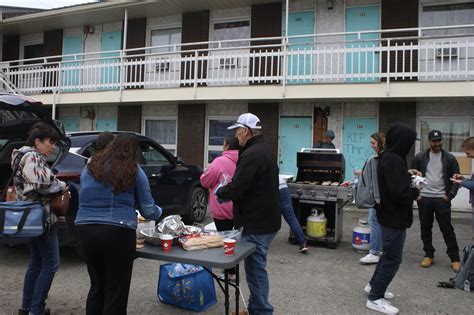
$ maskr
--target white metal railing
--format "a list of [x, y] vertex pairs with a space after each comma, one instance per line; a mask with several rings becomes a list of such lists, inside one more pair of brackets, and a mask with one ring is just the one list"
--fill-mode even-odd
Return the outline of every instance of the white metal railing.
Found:
[[[46, 57], [2, 63], [0, 81], [3, 86], [17, 87], [16, 91], [26, 94], [35, 94], [53, 91], [59, 93], [110, 90], [121, 90], [133, 88], [153, 88], [221, 86], [264, 84], [278, 84], [287, 85], [296, 84], [386, 82], [404, 80], [431, 81], [474, 80], [474, 25], [384, 30], [342, 33], [318, 34], [294, 36], [193, 43], [112, 51]], [[436, 35], [436, 32], [451, 33], [448, 35]]]

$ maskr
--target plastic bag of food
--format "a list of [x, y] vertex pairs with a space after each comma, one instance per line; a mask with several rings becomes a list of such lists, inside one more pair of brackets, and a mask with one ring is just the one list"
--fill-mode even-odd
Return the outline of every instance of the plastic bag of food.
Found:
[[221, 231], [210, 232], [209, 234], [215, 235], [219, 235], [220, 236], [224, 239], [233, 239], [237, 241], [240, 241], [241, 236], [243, 229], [244, 228], [236, 229], [235, 228], [231, 230]]

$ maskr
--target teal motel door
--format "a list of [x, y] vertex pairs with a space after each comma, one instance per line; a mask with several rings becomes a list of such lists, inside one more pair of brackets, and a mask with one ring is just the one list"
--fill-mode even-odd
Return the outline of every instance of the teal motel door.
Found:
[[117, 118], [97, 118], [96, 123], [96, 131], [117, 131]]
[[[70, 92], [79, 91], [79, 88], [75, 87], [81, 84], [81, 77], [79, 67], [81, 65], [81, 61], [74, 61], [82, 59], [82, 56], [65, 56], [63, 58], [61, 79], [61, 83], [63, 87], [63, 91]], [[63, 54], [65, 55], [78, 54], [82, 53], [82, 35], [75, 36], [65, 36], [63, 39]]]
[[370, 146], [370, 136], [377, 131], [377, 123], [376, 118], [344, 118], [343, 125], [343, 143], [342, 150], [345, 160], [345, 180], [348, 180], [354, 177], [353, 170], [362, 169], [367, 158], [376, 154]]
[[[364, 51], [369, 47], [378, 47], [380, 42], [371, 39], [378, 39], [379, 34], [374, 33], [362, 34], [359, 41], [357, 34], [351, 35], [346, 35], [346, 46], [347, 50], [346, 57], [346, 75], [355, 75], [355, 77], [346, 79], [346, 82], [378, 82], [379, 78], [373, 75], [379, 72], [379, 67], [380, 57], [378, 53], [373, 51], [369, 52]], [[378, 5], [370, 6], [352, 7], [346, 8], [346, 15], [345, 19], [346, 27], [346, 32], [351, 32], [375, 30], [380, 30], [380, 9]]]
[[280, 174], [293, 175], [296, 177], [297, 173], [296, 157], [301, 148], [307, 148], [311, 147], [312, 139], [312, 117], [282, 117], [280, 121]]
[[[105, 53], [101, 53], [101, 58], [108, 58], [101, 60], [100, 82], [102, 86], [101, 90], [102, 89], [118, 89], [118, 86], [111, 86], [120, 81], [120, 57], [120, 52], [107, 52]], [[120, 50], [122, 41], [122, 31], [113, 31], [111, 32], [103, 32], [101, 36], [101, 52], [109, 51]]]
[[[301, 38], [295, 38], [289, 39], [290, 47], [289, 45], [289, 50], [296, 55], [289, 56], [288, 63], [288, 76], [298, 76], [301, 78], [288, 80], [288, 84], [298, 84], [311, 83], [312, 79], [308, 78], [313, 74], [313, 57], [309, 52], [313, 47], [314, 38], [310, 37], [305, 37]], [[289, 36], [314, 34], [314, 11], [306, 11], [304, 12], [293, 12], [289, 13], [288, 20]]]
[[66, 132], [74, 132], [79, 131], [79, 118], [77, 117], [61, 117], [60, 121], [61, 121], [63, 125]]

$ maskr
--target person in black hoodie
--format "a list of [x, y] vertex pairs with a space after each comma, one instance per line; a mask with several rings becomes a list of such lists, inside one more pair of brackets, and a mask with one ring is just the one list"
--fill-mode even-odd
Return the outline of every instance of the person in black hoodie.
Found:
[[276, 158], [271, 149], [264, 141], [261, 131], [262, 126], [258, 117], [250, 113], [239, 115], [238, 120], [228, 129], [236, 129], [236, 136], [241, 147], [235, 173], [230, 184], [217, 189], [216, 194], [220, 201], [232, 200], [234, 205], [234, 225], [238, 228], [243, 227], [241, 240], [254, 243], [257, 251], [245, 259], [245, 271], [250, 293], [248, 308], [249, 314], [273, 314], [273, 307], [269, 302], [269, 285], [268, 276], [266, 271], [267, 253], [273, 239], [281, 226], [281, 211], [279, 199], [279, 174]]
[[397, 272], [401, 263], [404, 244], [406, 236], [406, 229], [413, 224], [413, 203], [418, 195], [418, 190], [411, 185], [410, 175], [407, 165], [406, 156], [416, 140], [416, 132], [405, 124], [397, 122], [391, 125], [386, 135], [386, 148], [379, 158], [377, 172], [380, 194], [380, 204], [376, 206], [378, 221], [382, 230], [383, 248], [383, 254], [380, 259], [371, 280], [365, 289], [369, 296], [366, 304], [367, 308], [383, 313], [398, 314], [398, 309], [385, 299], [393, 297], [391, 293], [386, 291]]

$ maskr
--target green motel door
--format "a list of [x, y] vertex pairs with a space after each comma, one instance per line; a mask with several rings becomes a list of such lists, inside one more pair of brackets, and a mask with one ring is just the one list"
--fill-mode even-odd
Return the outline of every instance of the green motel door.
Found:
[[[346, 57], [346, 75], [353, 75], [354, 77], [346, 79], [346, 82], [354, 83], [359, 82], [363, 83], [368, 82], [378, 82], [379, 78], [375, 76], [379, 71], [379, 56], [378, 52], [372, 51], [367, 51], [367, 49], [378, 47], [379, 43], [377, 40], [379, 36], [378, 32], [377, 33], [361, 34], [360, 41], [357, 34], [350, 35], [346, 35], [346, 46], [347, 50]], [[346, 32], [353, 32], [375, 30], [380, 30], [380, 7], [376, 5], [372, 6], [350, 7], [346, 9], [346, 16], [345, 20], [346, 26]]]
[[122, 31], [114, 31], [110, 32], [106, 32], [102, 33], [101, 38], [101, 51], [104, 53], [101, 53], [101, 58], [107, 58], [101, 60], [100, 82], [102, 86], [101, 90], [102, 89], [119, 89], [116, 85], [120, 80], [120, 52], [106, 52], [109, 51], [116, 51], [121, 49], [122, 37]]
[[376, 118], [344, 118], [343, 125], [343, 136], [342, 153], [344, 154], [345, 162], [345, 180], [351, 179], [353, 176], [353, 170], [362, 169], [367, 159], [375, 153], [370, 146], [370, 136], [377, 131], [377, 122]]
[[306, 148], [311, 147], [312, 135], [312, 117], [282, 117], [280, 121], [280, 174], [291, 175], [296, 176], [297, 173], [296, 158], [297, 153], [304, 147]]
[[[289, 49], [291, 54], [288, 59], [288, 73], [290, 77], [298, 77], [298, 79], [290, 79], [287, 83], [294, 84], [299, 84], [310, 83], [313, 81], [309, 78], [313, 73], [313, 57], [310, 53], [313, 47], [313, 37], [303, 37], [301, 38], [290, 38], [289, 41], [290, 44]], [[314, 34], [314, 11], [305, 11], [303, 12], [290, 12], [288, 18], [289, 30], [288, 34], [289, 36]]]

